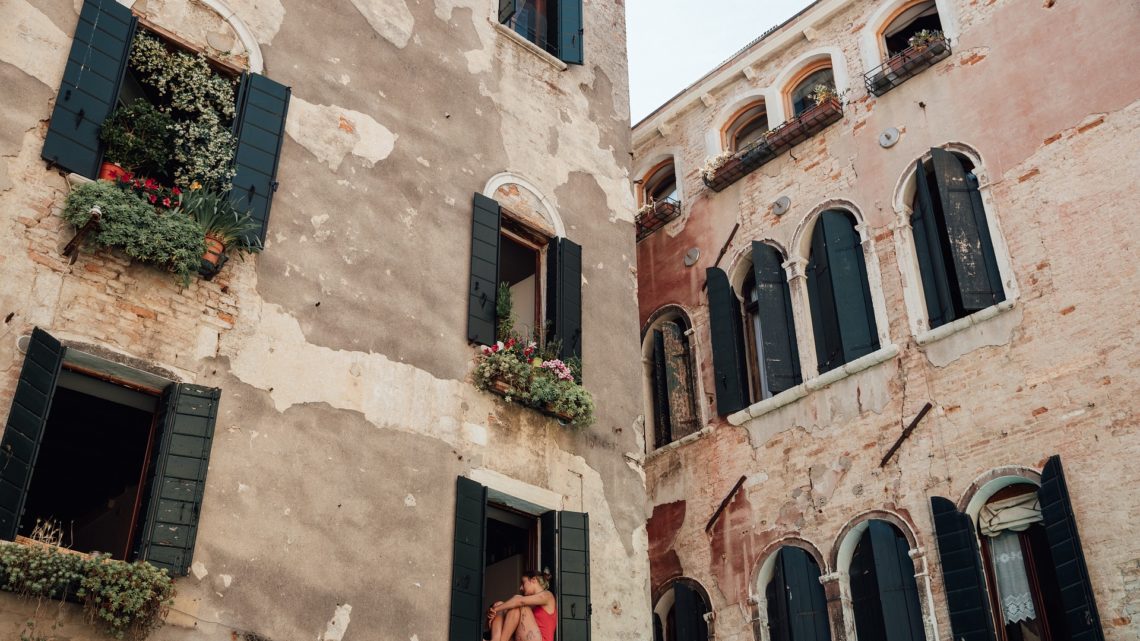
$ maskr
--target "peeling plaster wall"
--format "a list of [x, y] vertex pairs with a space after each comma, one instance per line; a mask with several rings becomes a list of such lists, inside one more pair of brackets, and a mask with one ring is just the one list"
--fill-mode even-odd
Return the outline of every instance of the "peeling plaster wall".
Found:
[[[639, 318], [643, 324], [667, 304], [690, 309], [704, 390], [714, 388], [704, 279], [737, 222], [740, 228], [717, 265], [731, 273], [756, 238], [789, 248], [806, 216], [829, 199], [849, 200], [864, 217], [879, 276], [871, 275], [896, 356], [734, 426], [716, 415], [713, 395], [701, 399], [712, 419], [697, 439], [647, 455], [646, 474], [653, 516], [649, 526], [653, 590], [674, 576], [689, 576], [708, 588], [714, 605], [717, 641], [752, 641], [755, 612], [748, 596], [764, 593], [755, 581], [762, 564], [786, 538], [802, 539], [822, 552], [826, 572], [845, 570], [834, 566], [840, 533], [852, 520], [873, 510], [889, 511], [914, 530], [931, 571], [933, 617], [941, 639], [950, 635], [928, 497], [964, 498], [977, 478], [1000, 466], [1040, 469], [1048, 455], [1062, 455], [1106, 638], [1123, 641], [1140, 635], [1135, 570], [1140, 548], [1133, 530], [1140, 449], [1136, 415], [1140, 282], [1136, 270], [1140, 237], [1127, 204], [1137, 199], [1134, 177], [1140, 170], [1140, 82], [1126, 67], [1099, 62], [1121, 54], [1097, 35], [1106, 23], [1118, 25], [1126, 38], [1140, 37], [1140, 13], [1134, 4], [1098, 0], [1081, 3], [947, 1], [961, 30], [952, 56], [879, 98], [867, 96], [859, 37], [880, 0], [843, 3], [829, 18], [818, 17], [822, 3], [776, 33], [796, 36], [704, 96], [686, 93], [634, 131], [636, 168], [674, 152], [685, 200], [681, 217], [638, 244]], [[915, 279], [896, 239], [895, 188], [923, 151], [948, 142], [967, 144], [980, 154], [989, 190], [988, 214], [995, 216], [1009, 252], [1014, 307], [931, 342], [918, 342], [911, 304]], [[704, 187], [698, 174], [723, 114], [740, 96], [770, 86], [808, 52], [825, 48], [841, 51], [851, 82], [843, 119], [717, 194]], [[850, 639], [850, 597], [830, 581], [833, 639]], [[879, 461], [927, 401], [934, 407], [884, 468]], [[741, 475], [747, 480], [707, 535], [704, 527]], [[903, 132], [897, 146], [881, 149], [877, 136], [890, 126]], [[770, 208], [780, 196], [790, 197], [791, 209], [778, 218]], [[699, 246], [702, 259], [687, 269], [682, 256]]]
[[[57, 252], [73, 233], [58, 217], [68, 183], [38, 158], [78, 13], [72, 0], [0, 0], [0, 13], [17, 34], [0, 45], [0, 318], [12, 315], [0, 327], [0, 417], [6, 416], [21, 363], [15, 339], [37, 325], [72, 343], [95, 344], [224, 391], [191, 576], [177, 581], [179, 596], [160, 638], [173, 641], [224, 638], [249, 633], [265, 639], [442, 639], [447, 635], [455, 477], [477, 470], [497, 472], [557, 495], [564, 508], [591, 513], [593, 632], [597, 639], [641, 640], [650, 628], [644, 475], [636, 460], [642, 447], [627, 88], [622, 4], [587, 2], [585, 22], [586, 64], [562, 70], [505, 35], [493, 21], [494, 7], [482, 0], [384, 1], [226, 0], [261, 45], [266, 75], [293, 88], [266, 250], [252, 259], [233, 261], [217, 279], [181, 288], [169, 275], [109, 251], [84, 251], [71, 266]], [[465, 341], [472, 195], [502, 171], [524, 175], [564, 222], [567, 237], [583, 246], [583, 330], [586, 386], [595, 394], [599, 420], [587, 430], [571, 429], [475, 390], [468, 380], [474, 352]], [[149, 0], [134, 7], [189, 41], [219, 44], [224, 27], [198, 3]], [[13, 637], [31, 610], [0, 594], [0, 630]], [[60, 633], [79, 640], [91, 636], [67, 610]]]

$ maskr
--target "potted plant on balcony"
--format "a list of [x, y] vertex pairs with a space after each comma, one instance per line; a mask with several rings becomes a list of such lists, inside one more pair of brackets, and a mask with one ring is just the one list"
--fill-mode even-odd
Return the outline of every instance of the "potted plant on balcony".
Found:
[[939, 45], [944, 46], [945, 38], [943, 32], [939, 30], [934, 30], [924, 29], [917, 32], [908, 39], [908, 43], [915, 53], [921, 53], [930, 48], [934, 54], [940, 53]]
[[160, 177], [165, 176], [172, 152], [172, 118], [145, 100], [137, 100], [131, 104], [118, 108], [102, 126], [99, 133], [101, 141], [107, 146], [99, 178], [105, 180], [115, 180], [128, 171], [141, 176]]
[[724, 151], [716, 156], [707, 158], [700, 171], [701, 176], [706, 185], [710, 186], [715, 180], [717, 175], [722, 169], [727, 170], [735, 166], [739, 161], [733, 151]]
[[183, 196], [182, 209], [200, 224], [205, 233], [206, 250], [202, 256], [203, 270], [208, 276], [214, 274], [222, 267], [229, 252], [236, 251], [242, 254], [259, 252], [262, 248], [256, 233], [259, 228], [248, 212], [238, 212], [227, 194], [221, 194], [203, 188], [189, 191]]

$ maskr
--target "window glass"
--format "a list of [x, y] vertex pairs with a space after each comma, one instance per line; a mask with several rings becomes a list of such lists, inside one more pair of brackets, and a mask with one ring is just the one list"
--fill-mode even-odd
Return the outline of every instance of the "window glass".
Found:
[[941, 31], [942, 27], [937, 11], [934, 0], [925, 0], [908, 8], [898, 15], [883, 32], [888, 57], [893, 56], [910, 47], [909, 40], [914, 34], [922, 30]]
[[727, 142], [732, 150], [739, 150], [762, 137], [768, 131], [769, 127], [765, 105], [761, 102], [749, 108], [738, 116], [727, 131]]
[[810, 74], [794, 88], [791, 94], [791, 99], [794, 115], [798, 116], [816, 104], [812, 94], [817, 86], [823, 85], [834, 90], [835, 86], [832, 68], [824, 68]]
[[551, 53], [557, 54], [557, 17], [558, 13], [557, 0], [524, 0], [520, 5], [511, 25], [515, 31], [537, 45]]
[[676, 176], [674, 167], [672, 163], [668, 163], [657, 170], [645, 180], [645, 186], [644, 190], [647, 197], [657, 201], [668, 199], [678, 200], [678, 192]]

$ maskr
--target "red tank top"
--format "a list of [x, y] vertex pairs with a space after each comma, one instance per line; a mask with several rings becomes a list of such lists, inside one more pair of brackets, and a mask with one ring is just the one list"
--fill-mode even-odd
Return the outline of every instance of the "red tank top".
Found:
[[533, 615], [543, 641], [554, 641], [555, 630], [557, 625], [557, 610], [553, 613], [547, 613], [542, 605], [532, 606]]

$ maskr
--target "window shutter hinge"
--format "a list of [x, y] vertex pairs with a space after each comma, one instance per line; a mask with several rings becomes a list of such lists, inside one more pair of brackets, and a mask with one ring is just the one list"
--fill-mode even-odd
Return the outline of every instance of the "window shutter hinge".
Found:
[[274, 181], [271, 185], [272, 192], [276, 192], [277, 191], [279, 186], [279, 182], [278, 181]]

